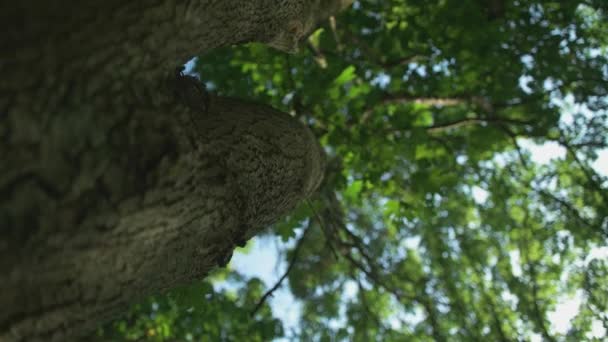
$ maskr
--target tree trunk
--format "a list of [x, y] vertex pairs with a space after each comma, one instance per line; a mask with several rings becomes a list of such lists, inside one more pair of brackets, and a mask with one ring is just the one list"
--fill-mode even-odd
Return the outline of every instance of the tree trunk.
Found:
[[[318, 187], [324, 170], [322, 152], [310, 131], [288, 115], [263, 105], [213, 96], [203, 109], [175, 99], [174, 91], [189, 92], [176, 82], [175, 68], [194, 56], [216, 47], [257, 40], [286, 49], [316, 22], [338, 8], [344, 1], [213, 0], [185, 1], [83, 1], [77, 3], [57, 1], [35, 3], [15, 2], [0, 5], [0, 76], [0, 334], [0, 341], [43, 340], [70, 340], [83, 336], [100, 323], [115, 316], [132, 300], [205, 276], [212, 267], [227, 263], [236, 244], [241, 244], [286, 213]], [[292, 30], [294, 21], [302, 23], [297, 31]]]

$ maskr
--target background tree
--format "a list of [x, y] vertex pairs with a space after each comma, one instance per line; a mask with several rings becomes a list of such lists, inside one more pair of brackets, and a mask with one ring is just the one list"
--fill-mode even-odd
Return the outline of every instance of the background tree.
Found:
[[[608, 232], [607, 180], [591, 166], [600, 151], [607, 148], [608, 9], [604, 1], [369, 1], [356, 2], [350, 10], [313, 33], [299, 53], [290, 56], [258, 45], [218, 50], [197, 59], [195, 71], [219, 94], [244, 96], [286, 110], [308, 123], [329, 154], [328, 169], [319, 196], [270, 229], [268, 234], [293, 242], [283, 254], [289, 266], [288, 280], [290, 292], [304, 305], [300, 325], [286, 336], [302, 340], [410, 341], [451, 340], [530, 340], [534, 335], [546, 341], [595, 339], [589, 334], [595, 324], [608, 328], [606, 260], [590, 252], [606, 247]], [[177, 327], [192, 319], [192, 304], [210, 291], [207, 282], [151, 300], [135, 309], [129, 317], [103, 330], [135, 338], [164, 339], [194, 337], [229, 340], [256, 325], [272, 322], [268, 307], [263, 305], [246, 327], [237, 324], [253, 306], [247, 295], [259, 291], [259, 282], [237, 282], [239, 289], [230, 310], [225, 306], [214, 314], [220, 317], [228, 310], [236, 317], [208, 327], [201, 320], [193, 330], [170, 329], [159, 335], [159, 326]], [[547, 318], [561, 297], [580, 295], [580, 310], [565, 335], [552, 329]], [[543, 165], [535, 162], [524, 144], [553, 144], [565, 154]], [[151, 303], [174, 301], [172, 320], [157, 319], [163, 310]], [[205, 302], [209, 307], [224, 300], [222, 291], [219, 299]], [[204, 317], [215, 315], [205, 306]]]

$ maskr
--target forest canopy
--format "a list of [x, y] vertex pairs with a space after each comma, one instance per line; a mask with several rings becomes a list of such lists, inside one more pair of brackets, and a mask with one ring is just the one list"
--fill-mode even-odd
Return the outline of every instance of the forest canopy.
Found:
[[[602, 0], [566, 1], [443, 0], [439, 1], [355, 1], [353, 6], [315, 31], [292, 55], [258, 44], [222, 48], [197, 58], [193, 71], [213, 93], [267, 103], [300, 119], [310, 127], [328, 154], [328, 169], [319, 193], [265, 233], [285, 243], [281, 256], [290, 269], [283, 284], [303, 306], [298, 327], [288, 332], [267, 301], [259, 302], [269, 288], [259, 279], [250, 279], [230, 268], [217, 270], [210, 278], [151, 298], [134, 306], [126, 316], [100, 329], [102, 336], [131, 340], [269, 340], [277, 338], [329, 341], [424, 341], [601, 340], [608, 328], [608, 260], [605, 253], [608, 239], [608, 178], [597, 171], [597, 158], [608, 146], [608, 3]], [[552, 329], [548, 316], [563, 298], [580, 297], [579, 309], [567, 332]], [[564, 154], [540, 164], [525, 146], [550, 145]], [[217, 287], [217, 283], [229, 280], [230, 287]]]

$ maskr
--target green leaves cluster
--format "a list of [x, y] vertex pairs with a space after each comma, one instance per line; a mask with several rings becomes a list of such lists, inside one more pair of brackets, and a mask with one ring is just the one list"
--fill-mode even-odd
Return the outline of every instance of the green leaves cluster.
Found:
[[[205, 280], [172, 290], [166, 293], [151, 297], [143, 302], [133, 306], [124, 317], [100, 329], [97, 334], [102, 340], [159, 341], [234, 341], [238, 340], [255, 341], [267, 341], [284, 335], [281, 321], [273, 316], [269, 306], [265, 305], [252, 316], [252, 309], [258, 302], [264, 291], [263, 285], [259, 279], [245, 279], [237, 273], [226, 270], [219, 270]], [[231, 286], [222, 288], [214, 287], [212, 283], [227, 280]]]

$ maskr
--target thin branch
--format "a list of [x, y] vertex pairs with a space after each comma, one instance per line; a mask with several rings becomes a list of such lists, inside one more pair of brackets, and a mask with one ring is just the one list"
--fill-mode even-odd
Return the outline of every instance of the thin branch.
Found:
[[314, 57], [314, 59], [318, 66], [323, 69], [327, 68], [328, 64], [326, 56], [326, 54], [330, 54], [334, 56], [339, 56], [339, 54], [322, 50], [311, 42], [311, 38], [309, 38], [306, 43], [306, 47], [311, 51]]
[[378, 62], [374, 63], [377, 64], [386, 69], [388, 69], [399, 66], [405, 65], [416, 62], [417, 61], [426, 57], [420, 54], [412, 54], [407, 56], [383, 62]]
[[380, 102], [383, 104], [396, 104], [411, 103], [424, 105], [435, 106], [452, 106], [466, 103], [466, 100], [461, 98], [455, 97], [416, 97], [403, 95], [401, 96], [396, 96], [384, 99]]
[[338, 254], [334, 246], [333, 247], [332, 239], [333, 241], [332, 235], [327, 226], [326, 226], [324, 221], [315, 209], [311, 204], [309, 200], [307, 199], [306, 201], [313, 214], [317, 220], [319, 224], [326, 239], [326, 243], [335, 259], [339, 258]]
[[[520, 251], [522, 251], [522, 260], [528, 267], [528, 272], [532, 287], [532, 302], [533, 320], [541, 331], [541, 333], [546, 340], [551, 341], [555, 341], [549, 333], [545, 324], [545, 319], [544, 315], [541, 311], [538, 301], [538, 285], [536, 277], [535, 261], [531, 260], [529, 246], [530, 240], [526, 238], [519, 241], [520, 245]], [[528, 211], [524, 211], [524, 218], [522, 224], [526, 232], [530, 234], [529, 237], [533, 237], [533, 233], [528, 223], [530, 216]]]
[[528, 263], [529, 271], [532, 283], [532, 289], [533, 309], [535, 314], [535, 318], [541, 330], [541, 333], [546, 340], [551, 341], [551, 342], [556, 340], [550, 335], [546, 326], [545, 321], [544, 315], [541, 311], [538, 302], [538, 285], [536, 279], [536, 272], [534, 263], [530, 262]]
[[[596, 189], [605, 202], [608, 203], [608, 196], [600, 183], [597, 182], [598, 175], [593, 169], [589, 169], [580, 159], [577, 155], [576, 152], [569, 143], [566, 142], [565, 139], [560, 139], [559, 144], [563, 146], [572, 157], [576, 163], [580, 168], [583, 172], [588, 180]], [[561, 137], [565, 137], [564, 132], [560, 130]]]
[[[433, 106], [451, 106], [465, 103], [467, 101], [461, 98], [455, 97], [429, 97], [419, 96], [419, 97], [407, 95], [392, 95], [386, 94], [380, 101], [381, 106], [382, 105], [399, 104], [412, 103]], [[360, 124], [365, 124], [369, 119], [374, 111], [377, 107], [375, 106], [364, 110], [360, 120]]]
[[376, 324], [379, 328], [384, 329], [384, 325], [378, 317], [378, 315], [374, 312], [372, 310], [368, 303], [367, 298], [365, 294], [365, 290], [360, 280], [356, 275], [352, 274], [351, 275], [355, 280], [357, 284], [358, 288], [358, 293], [361, 300], [361, 303], [370, 318], [372, 318]]
[[294, 115], [298, 119], [304, 118], [307, 125], [310, 120], [312, 111], [308, 108], [303, 105], [302, 100], [299, 94], [298, 88], [292, 74], [292, 68], [291, 59], [290, 55], [286, 54], [285, 57], [286, 72], [289, 89], [292, 91], [293, 96], [291, 100], [291, 109]]
[[[480, 117], [476, 117], [472, 118], [465, 118], [442, 123], [439, 123], [429, 126], [418, 127], [424, 129], [429, 133], [435, 133], [457, 128], [485, 123], [498, 125], [500, 128], [504, 130], [506, 124], [519, 125], [531, 125], [533, 121], [526, 121], [508, 118], [496, 117], [490, 117], [486, 118]], [[388, 133], [399, 132], [415, 128], [413, 127], [408, 127], [406, 128], [387, 128], [382, 132]], [[509, 131], [511, 137], [515, 134]]]
[[502, 124], [529, 125], [533, 123], [532, 121], [527, 121], [515, 119], [499, 117], [488, 117], [484, 118], [480, 117], [473, 118], [467, 118], [456, 120], [449, 122], [435, 124], [426, 128], [428, 132], [432, 133], [439, 132], [450, 129], [458, 128], [463, 126], [474, 125], [485, 123]]
[[[487, 288], [485, 282], [482, 278], [477, 278], [477, 283], [479, 286], [484, 300], [489, 304], [489, 308], [491, 311], [491, 319], [494, 325], [494, 328], [497, 332], [499, 337], [499, 341], [504, 342], [508, 341], [502, 326], [504, 319], [501, 318], [496, 306], [495, 298], [497, 297], [497, 291], [494, 283], [490, 282], [490, 289]], [[474, 271], [478, 274], [483, 274], [484, 267], [478, 258], [469, 255], [469, 250], [465, 250], [464, 252], [467, 258], [472, 265]], [[461, 242], [464, 237], [460, 233], [457, 237]], [[492, 274], [493, 278], [497, 277], [495, 273], [496, 269], [492, 269]], [[491, 295], [487, 293], [491, 291]], [[512, 330], [516, 332], [516, 329]]]
[[334, 39], [336, 43], [336, 47], [338, 51], [338, 52], [342, 52], [343, 48], [342, 42], [341, 41], [337, 32], [337, 29], [336, 20], [334, 16], [329, 17], [329, 22], [330, 26]]
[[498, 127], [509, 136], [515, 148], [521, 163], [526, 169], [528, 168], [528, 164], [524, 157], [522, 150], [517, 141], [517, 134], [510, 130], [506, 125], [498, 124]]
[[[379, 102], [383, 105], [411, 103], [439, 107], [453, 106], [467, 104], [473, 104], [480, 108], [485, 112], [490, 113], [494, 113], [495, 109], [493, 104], [486, 97], [466, 94], [458, 94], [451, 96], [443, 97], [423, 96], [416, 96], [409, 94], [395, 94], [385, 93]], [[368, 108], [363, 112], [361, 122], [362, 123], [369, 119], [369, 117], [375, 108]]]
[[369, 269], [359, 261], [354, 258], [351, 254], [343, 251], [342, 256], [351, 263], [354, 267], [362, 272], [370, 281], [372, 283], [382, 288], [386, 291], [391, 294], [396, 298], [399, 303], [404, 303], [405, 298], [410, 301], [420, 302], [419, 298], [413, 296], [405, 295], [401, 290], [390, 285], [385, 282], [378, 273], [376, 269], [372, 265], [368, 265]]
[[532, 189], [537, 193], [542, 196], [549, 198], [556, 202], [562, 207], [566, 209], [576, 219], [585, 225], [594, 230], [598, 230], [600, 234], [606, 236], [605, 232], [602, 232], [601, 228], [596, 225], [592, 224], [589, 220], [581, 216], [580, 211], [572, 206], [573, 205], [564, 200], [544, 190], [538, 189]]
[[286, 270], [274, 286], [265, 293], [251, 312], [251, 316], [254, 316], [255, 314], [261, 307], [265, 302], [267, 298], [271, 296], [281, 285], [284, 280], [288, 275], [297, 261], [299, 253], [304, 241], [307, 234], [311, 229], [309, 224], [298, 241], [295, 247], [289, 264]]
[[[565, 200], [560, 198], [553, 194], [542, 189], [532, 187], [528, 184], [519, 183], [523, 185], [532, 191], [539, 195], [550, 199], [557, 203], [571, 214], [577, 220], [591, 229], [599, 231], [599, 235], [606, 235], [601, 228], [594, 224], [590, 221], [582, 216], [579, 210]], [[526, 163], [519, 146], [514, 139], [514, 141], [520, 158], [520, 162], [525, 169], [528, 169], [528, 164]], [[519, 178], [513, 173], [514, 180]]]
[[446, 341], [446, 339], [441, 333], [440, 323], [437, 317], [431, 297], [427, 295], [420, 303], [424, 308], [426, 312], [428, 319], [430, 320], [431, 332], [435, 341]]

